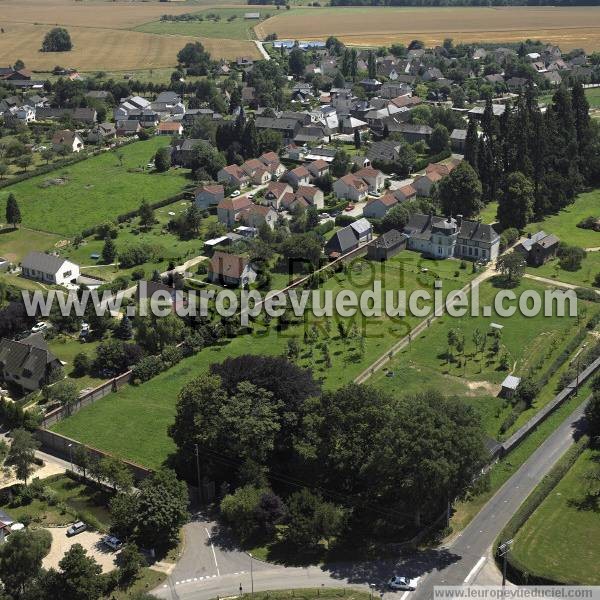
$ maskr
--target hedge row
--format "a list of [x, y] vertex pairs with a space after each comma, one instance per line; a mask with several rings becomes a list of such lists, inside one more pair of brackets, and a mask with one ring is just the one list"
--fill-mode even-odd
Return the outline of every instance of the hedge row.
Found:
[[424, 169], [431, 163], [436, 163], [451, 157], [452, 154], [450, 150], [445, 150], [435, 155], [419, 160], [413, 165], [412, 172], [414, 173], [420, 171]]
[[[536, 487], [519, 508], [501, 532], [494, 545], [494, 555], [497, 560], [502, 560], [497, 557], [497, 549], [500, 543], [506, 540], [513, 539], [531, 516], [563, 478], [588, 446], [590, 439], [586, 436], [582, 436], [564, 455]], [[515, 558], [513, 554], [509, 553], [507, 559], [507, 575], [509, 580], [518, 585], [563, 585], [567, 582], [558, 582], [529, 572], [527, 567]]]

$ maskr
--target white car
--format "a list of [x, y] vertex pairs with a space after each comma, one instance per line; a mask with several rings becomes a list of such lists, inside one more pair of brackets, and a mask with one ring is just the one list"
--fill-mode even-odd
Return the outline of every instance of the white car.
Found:
[[416, 588], [416, 581], [412, 580], [407, 577], [394, 575], [388, 582], [388, 587], [393, 590], [406, 591], [414, 591]]
[[251, 200], [253, 200], [255, 196], [254, 193], [250, 193], [249, 195], [248, 193], [248, 198]]
[[123, 543], [119, 539], [114, 536], [106, 535], [108, 536], [103, 537], [101, 541], [112, 550], [117, 551], [123, 547]]
[[31, 329], [32, 333], [36, 333], [41, 332], [46, 330], [50, 327], [47, 323], [43, 322], [38, 322]]
[[233, 197], [236, 197], [240, 195], [240, 191], [238, 190], [236, 190], [231, 193], [232, 198]]

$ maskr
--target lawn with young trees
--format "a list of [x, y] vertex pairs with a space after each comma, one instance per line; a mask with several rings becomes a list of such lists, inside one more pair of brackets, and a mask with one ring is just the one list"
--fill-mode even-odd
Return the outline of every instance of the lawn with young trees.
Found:
[[133, 143], [101, 154], [63, 168], [19, 182], [0, 191], [0, 214], [4, 216], [7, 199], [10, 193], [14, 195], [20, 208], [23, 226], [66, 236], [73, 236], [88, 228], [138, 208], [143, 199], [151, 203], [173, 196], [180, 192], [188, 182], [182, 170], [173, 170], [166, 173], [159, 173], [148, 170], [146, 166], [153, 158], [158, 148], [169, 144], [169, 137], [157, 136], [148, 140]]

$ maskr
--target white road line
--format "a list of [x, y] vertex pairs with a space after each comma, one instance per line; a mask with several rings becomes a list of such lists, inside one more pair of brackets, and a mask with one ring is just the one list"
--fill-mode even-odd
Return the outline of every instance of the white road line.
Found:
[[206, 527], [205, 526], [205, 530], [207, 535], [210, 542], [211, 547], [216, 568], [217, 572], [217, 575], [220, 576], [220, 573], [215, 550], [214, 545], [213, 545], [210, 533]]
[[469, 584], [481, 568], [487, 559], [485, 556], [482, 556], [471, 570], [465, 579], [463, 583], [465, 584]]
[[410, 593], [409, 591], [405, 591], [403, 595], [401, 596], [400, 600], [406, 600], [406, 599]]

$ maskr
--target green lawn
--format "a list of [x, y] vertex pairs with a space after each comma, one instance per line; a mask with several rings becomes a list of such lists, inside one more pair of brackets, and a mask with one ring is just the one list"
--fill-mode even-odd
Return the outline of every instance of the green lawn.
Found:
[[[535, 317], [525, 317], [518, 311], [511, 317], [498, 317], [494, 310], [491, 316], [453, 318], [446, 316], [437, 320], [406, 349], [402, 350], [385, 368], [374, 376], [372, 381], [388, 391], [397, 394], [415, 393], [427, 386], [442, 390], [448, 395], [457, 395], [477, 408], [481, 415], [486, 432], [493, 437], [498, 437], [500, 426], [510, 411], [503, 400], [497, 397], [500, 390], [500, 384], [509, 372], [499, 369], [500, 354], [507, 353], [516, 376], [523, 376], [542, 359], [547, 365], [559, 355], [577, 330], [575, 317], [548, 318], [541, 314]], [[503, 325], [501, 351], [495, 354], [491, 349], [492, 338], [488, 336], [487, 348], [482, 355], [474, 350], [473, 333], [477, 328], [483, 333], [491, 333], [491, 322]], [[461, 330], [465, 338], [465, 355], [467, 363], [460, 366], [458, 361], [448, 363], [446, 356], [448, 331], [452, 328]], [[489, 282], [483, 282], [480, 291], [480, 305], [490, 304], [498, 290]], [[535, 290], [543, 294], [545, 287], [530, 280], [524, 280], [515, 291], [517, 295], [525, 290]], [[528, 417], [553, 397], [551, 393], [536, 402]], [[588, 311], [596, 309], [592, 304]]]
[[27, 516], [31, 517], [34, 524], [42, 526], [57, 526], [66, 525], [80, 519], [86, 521], [86, 516], [90, 516], [97, 522], [89, 524], [99, 527], [103, 530], [108, 530], [110, 519], [107, 507], [108, 495], [91, 486], [86, 485], [64, 475], [56, 475], [43, 480], [44, 485], [54, 492], [57, 503], [53, 506], [44, 500], [34, 499], [30, 504], [14, 507], [9, 503], [0, 506], [4, 510], [16, 520], [20, 520]]
[[598, 469], [600, 462], [600, 452], [588, 449], [577, 460], [571, 469], [536, 510], [516, 536], [512, 548], [513, 555], [521, 564], [526, 566], [529, 573], [548, 578], [567, 584], [600, 585], [598, 542], [600, 538], [600, 504], [589, 502], [586, 492], [586, 474], [593, 469]]
[[532, 223], [525, 230], [534, 233], [540, 230], [557, 235], [561, 241], [584, 248], [600, 246], [600, 233], [576, 227], [577, 223], [590, 216], [600, 217], [600, 189], [596, 189], [590, 192], [579, 195], [574, 203], [555, 215], [551, 215], [540, 222]]
[[[256, 324], [253, 334], [238, 337], [219, 346], [207, 348], [139, 387], [130, 386], [97, 402], [55, 426], [55, 431], [151, 467], [157, 467], [175, 447], [165, 432], [174, 418], [177, 393], [187, 380], [205, 371], [211, 363], [220, 362], [226, 358], [246, 354], [275, 355], [285, 353], [289, 339], [296, 338], [300, 345], [299, 365], [313, 369], [315, 377], [320, 378], [325, 388], [333, 389], [351, 381], [367, 366], [384, 353], [398, 340], [405, 336], [421, 319], [411, 317], [392, 319], [382, 317], [356, 323], [359, 333], [364, 325], [369, 331], [364, 337], [364, 354], [360, 353], [360, 335], [352, 340], [343, 340], [339, 335], [335, 319], [330, 319], [329, 332], [324, 318], [318, 324], [318, 341], [313, 345], [304, 343], [304, 324], [298, 324], [280, 332], [276, 330], [274, 320], [267, 329], [262, 322]], [[386, 263], [372, 263], [362, 260], [356, 262], [347, 273], [328, 280], [322, 287], [335, 293], [342, 289], [364, 290], [371, 287], [371, 279], [381, 279], [384, 290], [405, 288], [409, 292], [418, 288], [432, 288], [436, 275], [445, 282], [445, 291], [461, 288], [473, 275], [469, 270], [458, 270], [458, 262], [453, 260], [439, 262], [427, 260], [412, 252], [403, 252]], [[331, 368], [326, 366], [322, 351], [316, 347], [321, 342], [326, 342], [331, 359]], [[315, 321], [311, 316], [306, 329], [311, 330]], [[343, 324], [346, 329], [350, 326], [350, 319], [344, 319]], [[420, 271], [426, 265], [429, 270], [425, 274]], [[145, 431], [144, 438], [138, 436], [139, 431]]]
[[[193, 14], [203, 14], [204, 21], [154, 21], [138, 26], [135, 30], [144, 32], [165, 35], [182, 35], [200, 37], [208, 37], [226, 39], [238, 39], [243, 40], [256, 38], [253, 28], [261, 21], [244, 19], [244, 14], [248, 12], [260, 12], [262, 18], [268, 14], [274, 15], [277, 9], [273, 6], [250, 6], [243, 9], [238, 8], [218, 9], [207, 9]], [[221, 19], [217, 20], [207, 18], [208, 15], [219, 15]], [[231, 16], [236, 18], [228, 20]]]
[[588, 252], [586, 257], [581, 264], [581, 268], [576, 271], [567, 271], [560, 268], [559, 259], [552, 259], [545, 264], [539, 267], [528, 267], [526, 271], [530, 274], [580, 286], [587, 287], [593, 287], [593, 283], [596, 275], [600, 273], [600, 251], [595, 252]]
[[451, 525], [453, 532], [461, 531], [493, 496], [500, 487], [510, 478], [544, 441], [590, 394], [591, 388], [588, 384], [581, 387], [578, 396], [573, 396], [560, 407], [553, 412], [541, 425], [532, 432], [507, 456], [494, 465], [489, 472], [489, 489], [477, 495], [471, 495], [454, 505], [454, 513], [451, 520]]
[[60, 240], [60, 236], [53, 234], [33, 230], [24, 228], [14, 229], [11, 227], [6, 227], [0, 230], [0, 256], [5, 258], [11, 262], [18, 263], [33, 249], [43, 251], [55, 248], [55, 244]]
[[[48, 231], [66, 236], [72, 236], [87, 228], [114, 218], [119, 215], [138, 208], [143, 199], [154, 202], [179, 193], [187, 182], [184, 171], [179, 169], [162, 174], [145, 171], [146, 164], [152, 159], [158, 148], [169, 144], [170, 140], [167, 136], [157, 136], [146, 141], [134, 143], [44, 175], [37, 176], [0, 190], [0, 215], [4, 215], [6, 199], [9, 193], [13, 193], [20, 205], [24, 226], [43, 231]], [[120, 154], [123, 158], [122, 167], [119, 160]], [[63, 181], [57, 186], [56, 180]]]
[[483, 223], [492, 224], [497, 222], [496, 214], [498, 206], [498, 202], [494, 201], [489, 203], [480, 211], [479, 216]]
[[[596, 109], [600, 108], [600, 88], [589, 88], [584, 91], [591, 109]], [[552, 100], [554, 92], [550, 93], [547, 93], [539, 96], [538, 101], [543, 104], [549, 104]]]
[[63, 368], [66, 375], [71, 378], [77, 385], [80, 390], [87, 388], [98, 386], [104, 380], [87, 375], [80, 377], [76, 377], [73, 373], [73, 362], [76, 355], [80, 353], [86, 353], [92, 360], [95, 356], [95, 351], [100, 342], [98, 341], [93, 341], [85, 343], [80, 342], [77, 337], [61, 334], [47, 341], [51, 352], [63, 362], [66, 363]]
[[166, 225], [169, 220], [186, 211], [189, 206], [189, 201], [180, 201], [155, 210], [156, 224], [147, 230], [140, 230], [138, 217], [127, 223], [120, 224], [118, 234], [115, 243], [118, 253], [120, 249], [144, 243], [162, 247], [161, 260], [126, 269], [121, 269], [116, 265], [112, 266], [103, 264], [102, 259], [93, 259], [92, 255], [101, 255], [104, 241], [93, 236], [85, 239], [83, 243], [77, 248], [71, 246], [65, 247], [61, 254], [80, 265], [83, 274], [97, 277], [110, 282], [121, 275], [130, 275], [133, 270], [141, 268], [145, 270], [148, 278], [155, 269], [162, 273], [167, 269], [169, 261], [173, 260], [176, 264], [180, 264], [193, 257], [203, 254], [203, 240], [206, 236], [206, 232], [209, 225], [217, 221], [216, 215], [211, 215], [203, 219], [198, 238], [184, 240], [166, 230]]

